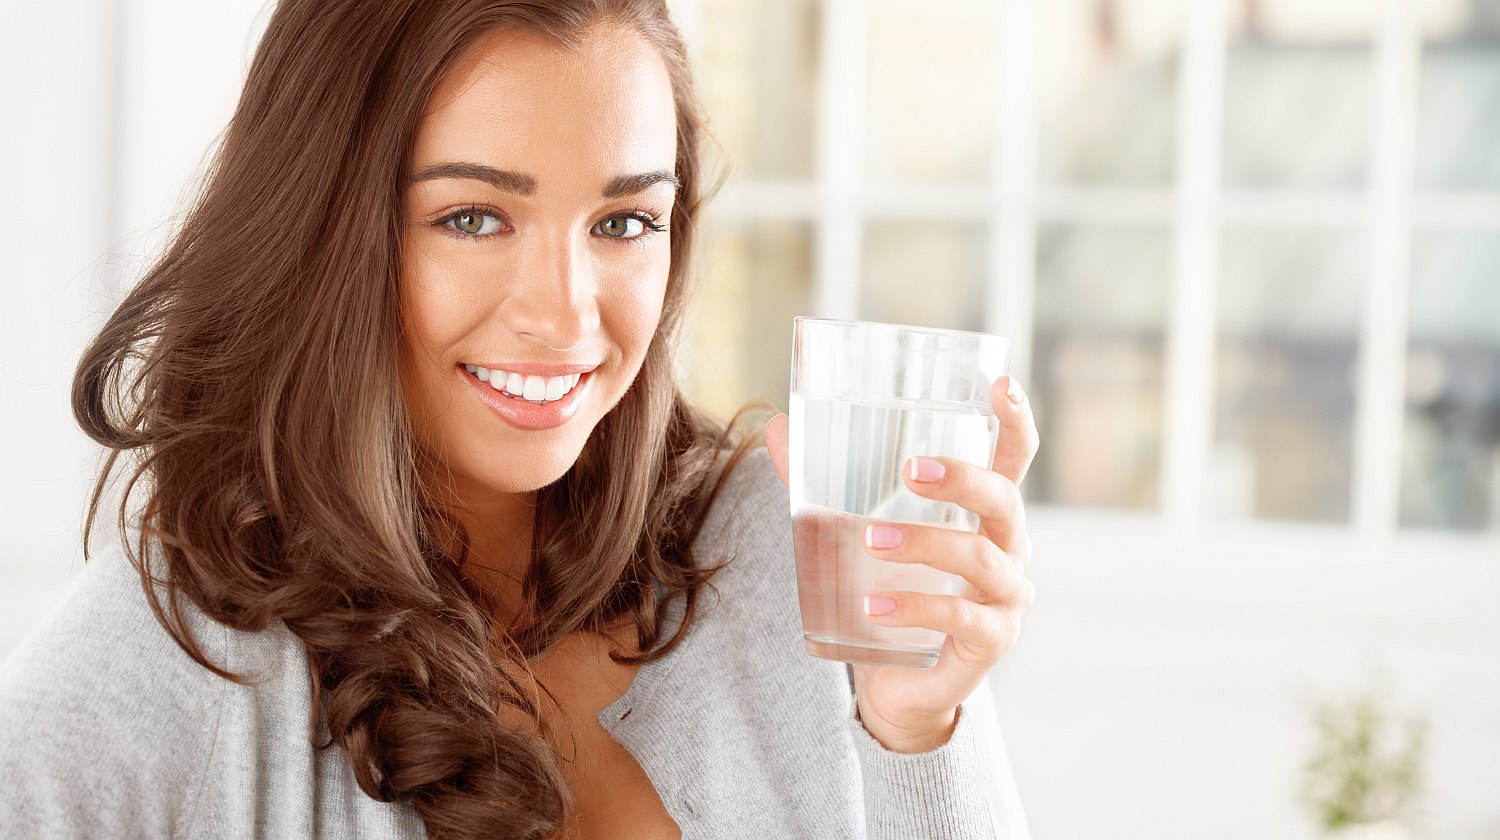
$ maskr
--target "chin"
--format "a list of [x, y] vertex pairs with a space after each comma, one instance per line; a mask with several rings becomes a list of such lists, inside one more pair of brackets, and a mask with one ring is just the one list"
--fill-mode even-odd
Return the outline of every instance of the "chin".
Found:
[[498, 461], [477, 465], [476, 475], [485, 477], [483, 482], [498, 492], [509, 493], [524, 493], [533, 491], [554, 483], [568, 473], [576, 462], [581, 452], [582, 446], [571, 445], [571, 441], [558, 441], [549, 446], [539, 446], [524, 454], [511, 452], [508, 457], [502, 456]]

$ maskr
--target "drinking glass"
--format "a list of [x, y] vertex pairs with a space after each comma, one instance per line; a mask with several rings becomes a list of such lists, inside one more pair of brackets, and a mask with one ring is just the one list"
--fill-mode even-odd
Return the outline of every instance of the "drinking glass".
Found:
[[873, 521], [905, 522], [977, 532], [979, 516], [952, 503], [926, 499], [908, 490], [901, 473], [912, 456], [943, 456], [990, 468], [1000, 426], [988, 399], [993, 382], [1007, 371], [1009, 339], [994, 335], [892, 324], [797, 317], [795, 321], [789, 416], [789, 482], [799, 600], [806, 650], [813, 656], [845, 662], [916, 668], [935, 666], [947, 634], [921, 627], [888, 627], [872, 623], [863, 613], [864, 596], [884, 590], [971, 596], [976, 594], [962, 577], [924, 565], [875, 559], [864, 547], [865, 527]]

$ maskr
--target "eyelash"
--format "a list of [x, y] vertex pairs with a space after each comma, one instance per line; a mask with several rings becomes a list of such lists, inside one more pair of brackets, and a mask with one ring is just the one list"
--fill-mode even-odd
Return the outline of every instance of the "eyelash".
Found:
[[[491, 216], [503, 222], [503, 217], [491, 207], [480, 205], [466, 205], [432, 222], [444, 233], [457, 239], [467, 241], [485, 239], [498, 234], [469, 234], [451, 227], [450, 223], [461, 216], [469, 214]], [[647, 230], [634, 238], [603, 237], [609, 239], [615, 239], [624, 243], [643, 243], [658, 233], [668, 231], [669, 225], [657, 223], [654, 217], [640, 208], [628, 212], [612, 214], [601, 221], [613, 218], [629, 218], [639, 220]]]

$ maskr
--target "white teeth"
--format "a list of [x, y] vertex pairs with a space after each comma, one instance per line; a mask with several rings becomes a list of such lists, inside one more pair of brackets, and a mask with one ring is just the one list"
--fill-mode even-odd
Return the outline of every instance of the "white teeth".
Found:
[[534, 375], [528, 375], [525, 379], [524, 397], [528, 400], [537, 401], [544, 399], [546, 388], [545, 382], [542, 377]]
[[477, 378], [488, 383], [496, 390], [537, 403], [551, 402], [560, 399], [574, 389], [582, 379], [583, 374], [578, 373], [554, 377], [521, 374], [497, 369], [493, 370], [467, 363], [462, 366]]

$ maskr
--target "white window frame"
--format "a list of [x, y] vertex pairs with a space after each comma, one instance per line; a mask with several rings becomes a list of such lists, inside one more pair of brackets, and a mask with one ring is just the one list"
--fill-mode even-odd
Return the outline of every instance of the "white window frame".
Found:
[[[822, 0], [815, 170], [811, 182], [751, 180], [731, 185], [710, 212], [739, 219], [798, 219], [812, 224], [815, 248], [811, 314], [849, 319], [858, 316], [864, 224], [897, 211], [906, 219], [983, 220], [988, 224], [983, 328], [1012, 338], [1012, 371], [1023, 383], [1031, 380], [1037, 229], [1047, 223], [1109, 222], [1158, 224], [1172, 230], [1173, 253], [1167, 328], [1160, 504], [1148, 513], [1179, 535], [1251, 528], [1274, 531], [1285, 522], [1217, 522], [1204, 507], [1213, 451], [1214, 370], [1221, 232], [1226, 225], [1289, 225], [1360, 230], [1370, 242], [1358, 342], [1350, 521], [1325, 526], [1365, 544], [1386, 544], [1424, 529], [1398, 529], [1400, 461], [1405, 410], [1404, 384], [1412, 239], [1415, 230], [1500, 230], [1500, 194], [1414, 191], [1412, 168], [1422, 36], [1413, 0], [1383, 0], [1372, 43], [1374, 65], [1370, 168], [1364, 188], [1356, 190], [1258, 189], [1226, 188], [1221, 180], [1228, 0], [1182, 0], [1175, 176], [1169, 187], [1144, 188], [1042, 183], [1039, 178], [1041, 5], [1030, 0], [996, 0], [994, 85], [998, 127], [990, 183], [973, 186], [866, 183], [863, 162], [865, 72], [870, 10], [865, 0]], [[699, 43], [704, 0], [675, 0], [674, 11], [690, 44]], [[1470, 547], [1500, 540], [1500, 527], [1475, 534], [1442, 534], [1443, 541]]]

